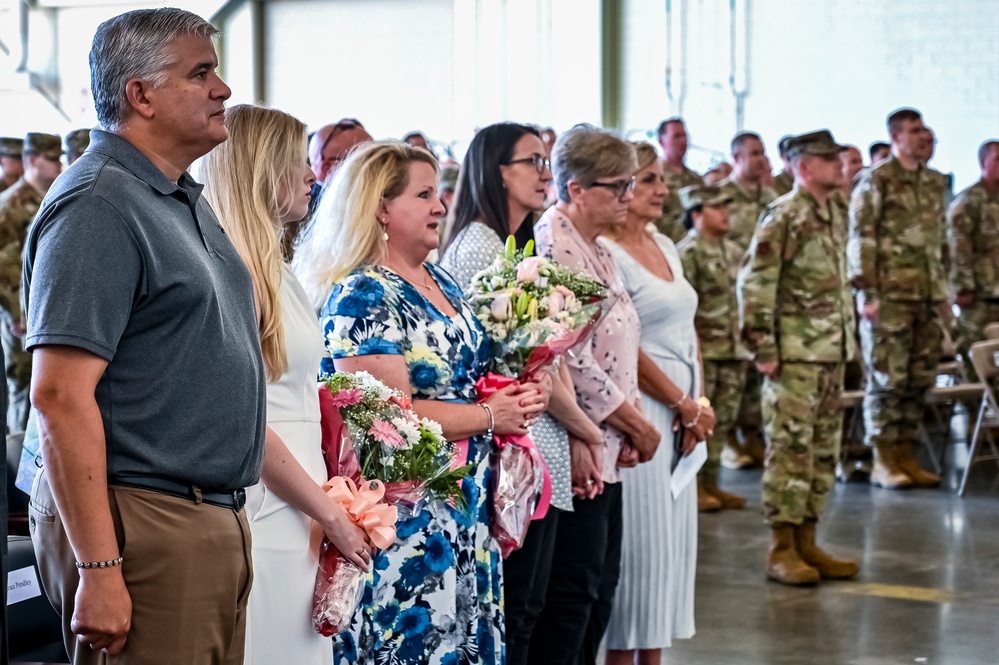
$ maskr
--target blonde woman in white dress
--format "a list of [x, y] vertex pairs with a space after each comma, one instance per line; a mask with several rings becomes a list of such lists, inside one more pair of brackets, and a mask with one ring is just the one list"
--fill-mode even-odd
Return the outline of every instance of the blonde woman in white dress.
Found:
[[[705, 440], [714, 426], [714, 411], [701, 400], [701, 361], [694, 320], [698, 299], [694, 289], [684, 278], [681, 260], [673, 242], [647, 225], [659, 216], [667, 192], [662, 167], [652, 146], [633, 142], [639, 166], [625, 224], [615, 228], [599, 240], [609, 248], [641, 321], [641, 332], [638, 376], [643, 414], [663, 435], [654, 459], [622, 472], [623, 540], [620, 578], [606, 635], [607, 665], [660, 665], [663, 649], [670, 646], [674, 638], [691, 638], [694, 633], [693, 601], [697, 546], [696, 482], [684, 489], [674, 501], [670, 489], [670, 474], [678, 455], [690, 453], [697, 442]], [[675, 450], [673, 426], [678, 421], [686, 426], [681, 450]]]
[[242, 104], [227, 110], [225, 122], [231, 136], [204, 159], [205, 194], [253, 278], [261, 337], [261, 348], [268, 374], [267, 397], [267, 431], [261, 483], [247, 489], [247, 510], [251, 528], [254, 577], [247, 610], [245, 664], [294, 663], [298, 665], [327, 665], [332, 662], [332, 642], [312, 629], [311, 614], [318, 553], [310, 549], [310, 528], [315, 520], [345, 557], [367, 570], [371, 554], [363, 532], [350, 522], [344, 510], [330, 500], [320, 488], [327, 478], [321, 447], [320, 415], [316, 379], [324, 344], [319, 323], [299, 282], [282, 259], [279, 238], [284, 225], [306, 217], [314, 177], [306, 161], [306, 126], [284, 112]]

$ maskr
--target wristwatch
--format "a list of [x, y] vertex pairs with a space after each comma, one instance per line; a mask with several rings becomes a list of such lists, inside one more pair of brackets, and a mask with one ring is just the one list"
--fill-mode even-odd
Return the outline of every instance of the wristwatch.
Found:
[[697, 404], [703, 407], [711, 407], [711, 402], [707, 397], [702, 395], [697, 400]]

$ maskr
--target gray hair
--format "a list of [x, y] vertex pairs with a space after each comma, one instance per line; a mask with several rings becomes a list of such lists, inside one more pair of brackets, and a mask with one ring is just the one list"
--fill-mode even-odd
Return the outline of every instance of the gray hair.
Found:
[[121, 130], [129, 110], [125, 87], [130, 79], [138, 78], [157, 87], [165, 83], [165, 71], [173, 62], [167, 48], [175, 39], [191, 35], [210, 38], [219, 33], [216, 28], [196, 14], [176, 8], [161, 8], [130, 11], [109, 19], [100, 25], [95, 35], [89, 57], [92, 93], [99, 122], [108, 131]]
[[552, 170], [560, 200], [569, 203], [568, 183], [573, 180], [581, 184], [584, 188], [590, 187], [601, 178], [622, 175], [633, 175], [638, 169], [636, 155], [633, 147], [609, 131], [587, 124], [578, 124], [558, 137], [552, 151]]

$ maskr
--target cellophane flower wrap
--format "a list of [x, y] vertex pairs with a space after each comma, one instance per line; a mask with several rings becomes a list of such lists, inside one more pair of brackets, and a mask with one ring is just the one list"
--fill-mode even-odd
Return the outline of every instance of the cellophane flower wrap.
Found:
[[[409, 397], [387, 386], [366, 372], [347, 373], [340, 372], [324, 378], [319, 387], [324, 459], [331, 479], [324, 487], [333, 499], [342, 504], [355, 524], [364, 529], [375, 547], [385, 548], [395, 541], [395, 521], [408, 518], [419, 512], [428, 500], [442, 500], [461, 505], [463, 498], [459, 482], [469, 474], [454, 445], [446, 441], [438, 422], [419, 417], [412, 411]], [[365, 573], [341, 555], [324, 535], [319, 550], [319, 566], [314, 594], [313, 623], [315, 629], [326, 637], [346, 630], [363, 592]], [[385, 530], [385, 523], [391, 521], [391, 538]]]
[[[493, 393], [516, 380], [529, 380], [539, 372], [551, 368], [555, 360], [583, 341], [592, 331], [604, 310], [605, 286], [587, 275], [575, 272], [549, 259], [533, 256], [533, 241], [529, 241], [523, 250], [517, 251], [512, 235], [507, 241], [505, 251], [488, 267], [474, 276], [468, 295], [491, 341], [495, 371], [480, 379], [477, 386], [480, 401], [486, 401]], [[528, 435], [494, 435], [494, 448], [490, 457], [492, 492], [491, 533], [505, 557], [522, 546], [531, 520], [545, 517], [551, 490], [551, 480], [543, 459]]]

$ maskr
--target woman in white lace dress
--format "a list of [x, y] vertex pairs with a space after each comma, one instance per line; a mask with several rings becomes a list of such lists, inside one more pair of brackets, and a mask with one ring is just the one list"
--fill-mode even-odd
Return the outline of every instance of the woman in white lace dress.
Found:
[[[470, 145], [462, 167], [439, 264], [452, 275], [459, 286], [467, 290], [475, 274], [489, 266], [503, 250], [508, 235], [516, 236], [520, 248], [533, 236], [532, 228], [536, 213], [543, 208], [546, 186], [552, 179], [544, 146], [536, 128], [512, 123], [498, 123], [480, 130]], [[530, 433], [549, 467], [553, 484], [551, 508], [545, 518], [531, 523], [524, 546], [505, 559], [505, 593], [506, 655], [508, 665], [526, 664], [533, 628], [543, 608], [550, 570], [559, 513], [572, 510], [572, 499], [569, 433], [596, 446], [602, 441], [601, 433], [576, 404], [571, 379], [566, 368], [559, 368], [548, 410], [531, 429]]]
[[310, 530], [314, 519], [341, 553], [366, 570], [371, 555], [363, 532], [351, 523], [344, 510], [328, 498], [319, 485], [327, 480], [321, 445], [320, 419], [316, 376], [324, 346], [319, 322], [299, 282], [282, 259], [279, 238], [283, 225], [306, 217], [314, 177], [307, 164], [305, 125], [281, 111], [243, 105], [227, 109], [225, 123], [231, 136], [205, 158], [202, 174], [206, 184], [205, 194], [253, 278], [261, 336], [261, 347], [268, 373], [265, 457], [260, 483], [247, 489], [246, 506], [251, 529], [254, 579], [247, 610], [245, 663], [252, 665], [283, 663], [318, 665], [332, 663], [332, 641], [313, 630], [311, 616], [318, 552], [310, 551]]

